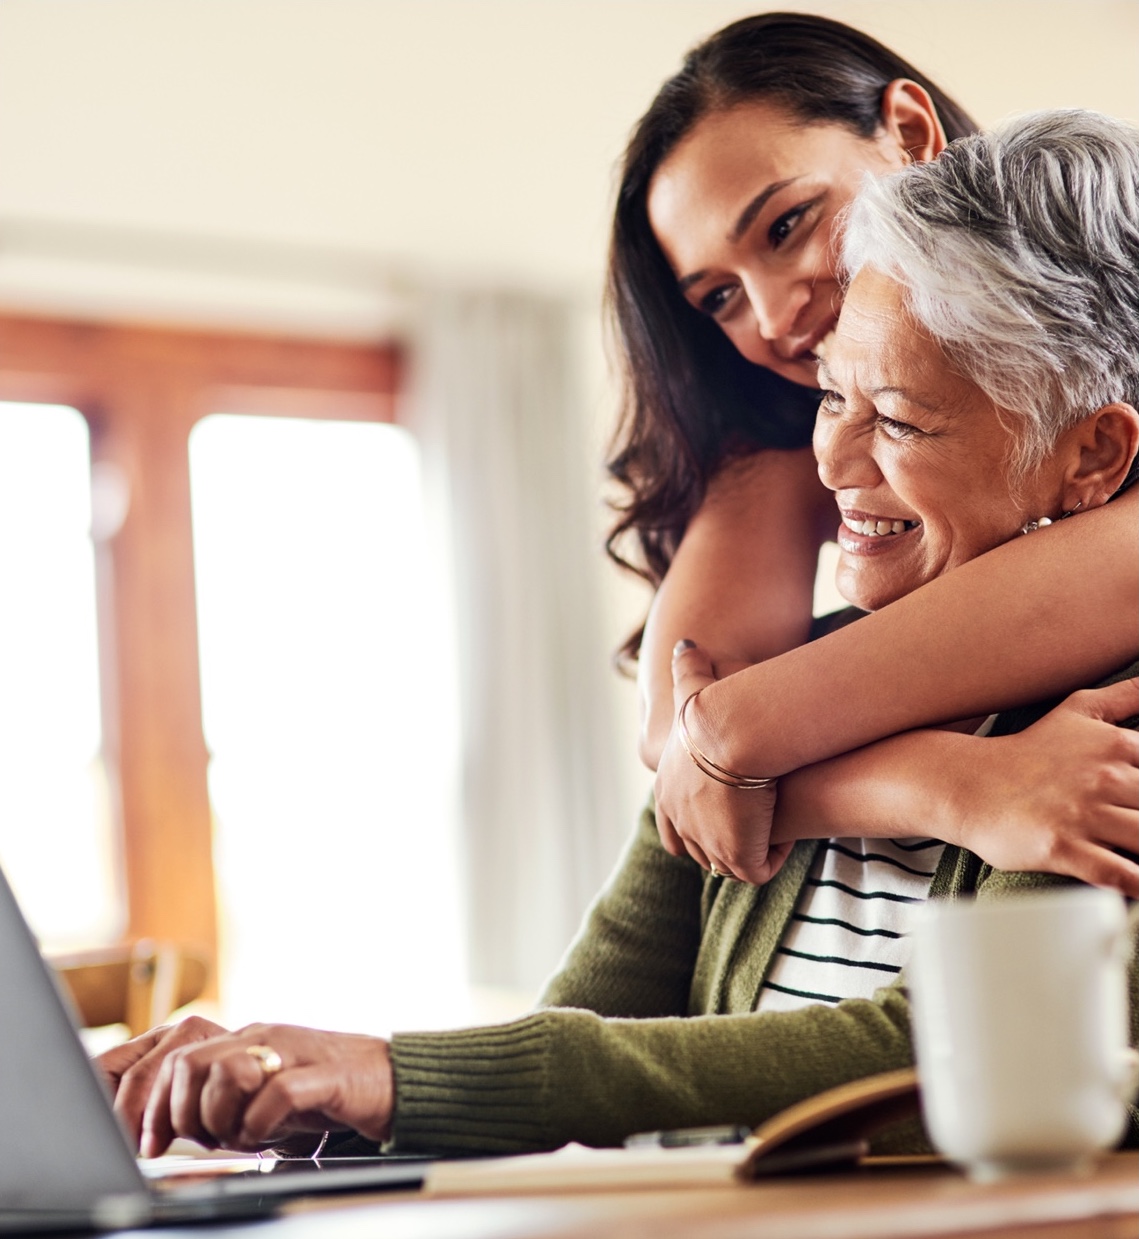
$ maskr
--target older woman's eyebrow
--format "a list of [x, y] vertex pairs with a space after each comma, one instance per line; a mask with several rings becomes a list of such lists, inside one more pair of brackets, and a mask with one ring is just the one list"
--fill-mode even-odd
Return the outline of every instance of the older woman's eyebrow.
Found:
[[[871, 399], [875, 399], [886, 395], [898, 397], [931, 413], [937, 412], [939, 405], [915, 394], [911, 390], [904, 387], [892, 385], [883, 385], [863, 390], [863, 395]], [[817, 377], [820, 388], [827, 390], [835, 388], [837, 384], [827, 367], [825, 360], [819, 359]]]
[[[794, 177], [771, 183], [753, 197], [743, 209], [727, 235], [728, 242], [735, 244], [744, 236], [770, 198], [800, 178]], [[682, 277], [678, 282], [679, 290], [683, 293], [706, 276], [706, 270], [701, 270]]]
[[931, 413], [937, 412], [940, 405], [914, 394], [911, 390], [903, 387], [887, 385], [866, 389], [865, 394], [873, 399], [886, 395], [896, 396]]

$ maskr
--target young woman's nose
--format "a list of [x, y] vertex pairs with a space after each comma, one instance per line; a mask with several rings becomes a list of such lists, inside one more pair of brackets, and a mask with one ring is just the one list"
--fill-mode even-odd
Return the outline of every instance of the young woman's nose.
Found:
[[801, 312], [810, 300], [811, 294], [810, 285], [804, 281], [779, 279], [766, 276], [762, 278], [745, 278], [744, 285], [760, 337], [766, 342], [776, 342], [792, 334]]

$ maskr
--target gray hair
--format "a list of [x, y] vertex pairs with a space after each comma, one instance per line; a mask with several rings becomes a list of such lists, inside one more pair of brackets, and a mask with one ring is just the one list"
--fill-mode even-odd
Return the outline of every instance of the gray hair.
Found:
[[1063, 431], [1106, 404], [1121, 400], [1139, 406], [1139, 128], [1098, 113], [1075, 109], [1032, 113], [951, 144], [939, 158], [867, 183], [848, 213], [842, 258], [849, 277], [867, 265], [901, 282], [913, 318], [938, 342], [954, 368], [1020, 421], [1014, 470], [1024, 472], [1040, 462]]

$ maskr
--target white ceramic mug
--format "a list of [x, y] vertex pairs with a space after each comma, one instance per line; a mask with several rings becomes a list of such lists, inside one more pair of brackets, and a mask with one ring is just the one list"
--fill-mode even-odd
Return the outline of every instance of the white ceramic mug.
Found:
[[1121, 1139], [1126, 1121], [1126, 1105], [1136, 1086], [1136, 1055], [1129, 1049], [1126, 974], [1129, 946], [1125, 905], [1118, 895], [1085, 887], [1067, 887], [1003, 900], [929, 902], [915, 923], [908, 977], [925, 1124], [937, 1149], [981, 1180], [1022, 1172], [1077, 1166]]

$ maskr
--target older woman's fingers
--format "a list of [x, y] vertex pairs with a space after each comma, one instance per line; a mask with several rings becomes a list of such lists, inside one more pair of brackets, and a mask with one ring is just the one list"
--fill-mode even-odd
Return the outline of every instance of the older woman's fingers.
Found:
[[173, 1072], [176, 1056], [172, 1054], [161, 1066], [152, 1088], [142, 1116], [139, 1143], [139, 1151], [142, 1157], [158, 1157], [166, 1150], [176, 1134], [171, 1117], [170, 1096], [173, 1079]]
[[300, 1128], [313, 1131], [324, 1130], [339, 1108], [338, 1103], [344, 1089], [356, 1087], [356, 1082], [341, 1080], [342, 1067], [334, 1063], [324, 1063], [283, 1071], [267, 1083], [252, 1100], [244, 1112], [242, 1125], [232, 1141], [233, 1147], [250, 1151], [263, 1147], [287, 1132]]
[[[201, 1126], [218, 1144], [229, 1145], [238, 1137], [243, 1125], [245, 1112], [251, 1100], [265, 1084], [267, 1078], [263, 1066], [248, 1052], [249, 1046], [240, 1046], [212, 1062], [207, 1071], [196, 1104], [197, 1117]], [[181, 1117], [173, 1113], [174, 1123], [177, 1128]]]
[[[145, 1051], [121, 1074], [115, 1094], [114, 1106], [122, 1124], [138, 1148], [144, 1115], [157, 1078], [169, 1056], [183, 1047], [224, 1034], [228, 1031], [211, 1021], [196, 1016], [187, 1018], [175, 1026], [154, 1030], [118, 1049], [122, 1050], [141, 1042]], [[99, 1060], [101, 1066], [108, 1055]]]
[[314, 1059], [271, 1078], [252, 1100], [245, 1112], [243, 1128], [235, 1143], [238, 1148], [253, 1149], [296, 1130], [316, 1131], [335, 1126], [350, 1128], [373, 1140], [382, 1141], [389, 1136], [394, 1102], [394, 1088], [389, 1047], [383, 1039], [339, 1034], [313, 1033], [310, 1048]]
[[233, 1035], [227, 1035], [175, 1050], [164, 1061], [154, 1082], [142, 1120], [140, 1151], [143, 1156], [154, 1157], [162, 1154], [175, 1136], [185, 1137], [214, 1148], [218, 1142], [201, 1121], [199, 1098], [213, 1064], [233, 1052]]
[[163, 1025], [150, 1030], [106, 1051], [95, 1058], [94, 1062], [111, 1089], [112, 1095], [116, 1095], [123, 1077], [139, 1062], [148, 1055], [157, 1044], [170, 1030], [170, 1025]]

